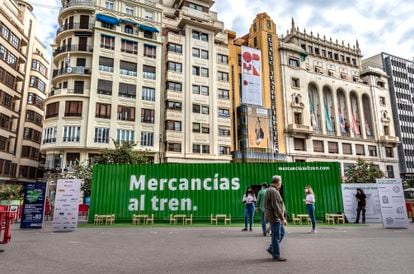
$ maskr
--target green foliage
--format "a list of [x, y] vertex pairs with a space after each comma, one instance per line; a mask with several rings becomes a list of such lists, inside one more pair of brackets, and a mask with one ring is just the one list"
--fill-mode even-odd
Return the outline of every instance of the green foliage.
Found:
[[403, 184], [404, 188], [405, 189], [410, 188], [414, 188], [414, 177], [412, 178], [411, 178], [404, 180]]
[[22, 198], [22, 189], [21, 185], [5, 185], [1, 187], [0, 188], [0, 200], [18, 200]]
[[373, 163], [369, 163], [365, 161], [362, 159], [358, 159], [357, 163], [346, 171], [345, 175], [346, 179], [345, 178], [345, 183], [375, 183], [375, 179], [383, 178], [384, 177], [384, 173], [376, 167]]

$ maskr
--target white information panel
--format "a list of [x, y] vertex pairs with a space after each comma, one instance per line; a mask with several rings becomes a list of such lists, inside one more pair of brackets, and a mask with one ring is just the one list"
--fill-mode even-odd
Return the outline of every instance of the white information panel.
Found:
[[55, 203], [53, 219], [53, 227], [54, 231], [72, 231], [76, 230], [77, 226], [78, 219], [79, 203], [81, 187], [81, 180], [73, 179], [62, 179], [57, 181]]
[[256, 49], [242, 46], [242, 51], [242, 99], [242, 103], [247, 104], [261, 106], [263, 105], [262, 82], [262, 60], [261, 51]]
[[404, 194], [401, 179], [377, 179], [378, 189], [384, 228], [408, 228], [409, 224], [405, 202]]
[[[367, 202], [366, 213], [366, 223], [382, 223], [382, 219], [380, 202], [378, 192], [378, 188], [377, 184], [342, 184], [342, 194], [343, 198], [344, 212], [346, 217], [349, 222], [355, 222], [356, 220], [358, 203], [355, 196], [357, 192], [357, 188], [361, 188], [364, 192], [367, 197], [366, 202]], [[362, 222], [362, 212], [359, 221]]]

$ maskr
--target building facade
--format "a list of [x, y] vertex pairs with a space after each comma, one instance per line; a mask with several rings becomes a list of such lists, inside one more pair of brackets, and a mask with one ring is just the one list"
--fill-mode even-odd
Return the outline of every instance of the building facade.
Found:
[[42, 158], [40, 149], [42, 130], [44, 101], [48, 85], [48, 62], [45, 58], [47, 50], [35, 36], [37, 26], [36, 19], [32, 13], [33, 9], [31, 5], [24, 1], [0, 0], [0, 107], [0, 183], [22, 183], [32, 181], [43, 176]]
[[[284, 133], [283, 104], [279, 51], [279, 42], [275, 22], [265, 13], [257, 15], [247, 34], [237, 39], [235, 32], [229, 32], [230, 66], [230, 77], [232, 96], [232, 102], [233, 162], [261, 162], [286, 161], [286, 149]], [[253, 97], [249, 98], [248, 90], [251, 85], [249, 79], [252, 66], [260, 85]], [[255, 53], [259, 63], [248, 62]]]
[[300, 32], [292, 20], [292, 27], [285, 37], [281, 39], [280, 45], [281, 65], [283, 80], [283, 88], [287, 150], [291, 161], [331, 161], [340, 162], [342, 174], [360, 158], [372, 162], [389, 177], [399, 176], [397, 148], [400, 139], [396, 136], [391, 106], [387, 75], [380, 69], [369, 68], [361, 69], [361, 53], [358, 43], [352, 47], [312, 33]]
[[57, 31], [53, 53], [51, 87], [46, 101], [45, 120], [42, 149], [46, 156], [46, 168], [51, 171], [68, 168], [78, 161], [82, 163], [105, 149], [114, 147], [112, 140], [119, 142], [135, 142], [137, 150], [143, 151], [157, 163], [161, 157], [159, 144], [160, 136], [162, 57], [162, 42], [161, 31], [162, 9], [153, 1], [114, 1], [96, 0], [70, 1], [64, 0], [57, 20], [60, 26]]
[[402, 143], [398, 147], [398, 154], [400, 161], [400, 167], [401, 177], [405, 178], [414, 176], [414, 111], [413, 107], [414, 99], [414, 62], [406, 59], [385, 53], [382, 53], [363, 60], [363, 66], [377, 68], [384, 70], [387, 74], [389, 78], [389, 82], [390, 100], [386, 102], [383, 98], [381, 104], [387, 104], [391, 106], [395, 125], [396, 133]]
[[181, 0], [162, 0], [164, 14], [163, 23], [165, 70], [164, 92], [163, 117], [164, 134], [162, 139], [164, 162], [231, 162], [231, 104], [229, 76], [229, 49], [227, 43], [227, 34], [224, 30], [223, 23], [217, 19], [217, 13], [210, 10], [214, 2], [210, 0], [196, 0], [192, 1]]

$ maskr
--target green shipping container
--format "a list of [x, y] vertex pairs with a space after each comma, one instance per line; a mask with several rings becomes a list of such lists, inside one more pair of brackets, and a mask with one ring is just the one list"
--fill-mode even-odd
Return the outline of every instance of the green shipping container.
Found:
[[252, 186], [257, 193], [260, 189], [260, 185], [264, 182], [271, 183], [271, 178], [275, 175], [282, 176], [283, 192], [284, 200], [289, 214], [296, 214], [307, 213], [303, 200], [305, 198], [304, 189], [305, 185], [312, 185], [316, 198], [316, 215], [318, 219], [323, 219], [325, 213], [332, 213], [343, 212], [339, 163], [271, 163], [267, 164], [173, 164], [143, 165], [99, 165], [94, 168], [89, 222], [92, 222], [94, 214], [116, 214], [116, 221], [131, 221], [132, 214], [154, 214], [157, 220], [167, 220], [171, 214], [192, 214], [194, 219], [207, 219], [212, 214], [231, 214], [232, 219], [242, 219], [244, 211], [242, 197], [248, 186]]

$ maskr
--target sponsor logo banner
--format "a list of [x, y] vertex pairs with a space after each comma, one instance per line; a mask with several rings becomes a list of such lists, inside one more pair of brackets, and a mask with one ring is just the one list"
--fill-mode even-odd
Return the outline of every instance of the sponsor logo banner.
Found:
[[261, 106], [263, 105], [262, 98], [262, 63], [261, 51], [256, 49], [246, 47], [242, 47], [242, 103], [247, 104]]
[[61, 179], [63, 180], [58, 180], [57, 184], [55, 202], [55, 206], [53, 218], [53, 227], [54, 231], [73, 231], [77, 228], [78, 216], [80, 194], [81, 184], [82, 180]]
[[34, 228], [38, 229], [42, 228], [43, 224], [44, 209], [45, 203], [46, 187], [46, 183], [29, 183], [24, 185], [24, 198], [22, 216], [21, 221], [20, 228], [25, 229], [30, 229]]

